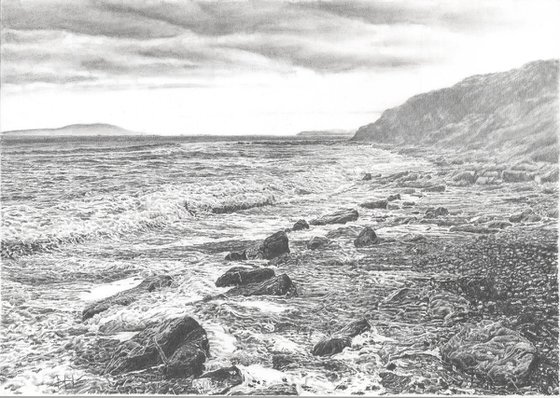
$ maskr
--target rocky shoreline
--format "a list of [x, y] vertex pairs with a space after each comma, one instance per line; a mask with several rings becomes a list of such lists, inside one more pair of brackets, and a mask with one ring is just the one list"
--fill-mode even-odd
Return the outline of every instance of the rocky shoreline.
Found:
[[[69, 346], [76, 364], [101, 377], [98, 384], [76, 384], [65, 387], [68, 392], [125, 393], [199, 393], [203, 394], [292, 395], [315, 389], [294, 376], [308, 367], [320, 369], [339, 392], [350, 391], [354, 365], [371, 376], [355, 394], [514, 394], [558, 394], [558, 336], [557, 231], [558, 165], [523, 163], [510, 166], [449, 157], [446, 161], [432, 157], [437, 171], [412, 170], [386, 175], [367, 172], [357, 184], [371, 186], [371, 200], [333, 212], [317, 211], [317, 218], [303, 221], [298, 215], [262, 241], [234, 243], [226, 255], [216, 252], [230, 267], [214, 284], [230, 290], [192, 304], [197, 310], [197, 320], [189, 316], [155, 321], [126, 342], [103, 337], [78, 347]], [[253, 362], [241, 353], [226, 367], [204, 366], [213, 356], [200, 313], [225, 324], [232, 315], [220, 312], [220, 300], [235, 300], [237, 296], [275, 297], [293, 307], [292, 313], [271, 319], [274, 333], [307, 342], [308, 352], [285, 352], [271, 349], [259, 358], [272, 369], [287, 375], [282, 383], [264, 386], [249, 381], [243, 369]], [[103, 316], [103, 310], [113, 305], [128, 305], [136, 296], [160, 289], [172, 289], [172, 275], [159, 275], [134, 288], [98, 302], [84, 310], [83, 319]], [[321, 231], [310, 239], [300, 239], [298, 233], [320, 227]], [[371, 220], [371, 226], [355, 225], [357, 220]], [[344, 253], [357, 252], [358, 257], [347, 261]], [[308, 324], [323, 325], [320, 330], [310, 330]], [[355, 365], [346, 360], [351, 354]]]

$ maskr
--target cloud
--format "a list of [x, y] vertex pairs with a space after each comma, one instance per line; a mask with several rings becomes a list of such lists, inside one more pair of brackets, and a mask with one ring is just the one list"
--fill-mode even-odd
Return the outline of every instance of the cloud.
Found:
[[320, 1], [227, 1], [39, 0], [4, 0], [2, 4], [3, 19], [2, 38], [2, 82], [10, 86], [40, 83], [112, 87], [131, 84], [153, 86], [160, 80], [162, 86], [211, 85], [215, 77], [255, 73], [288, 74], [303, 70], [322, 74], [364, 71], [374, 73], [388, 70], [416, 68], [442, 62], [452, 51], [460, 51], [460, 44], [465, 37], [475, 36], [486, 30], [499, 29], [519, 22], [519, 14], [510, 12], [515, 2], [492, 0], [472, 4], [459, 0], [440, 2], [434, 0]]

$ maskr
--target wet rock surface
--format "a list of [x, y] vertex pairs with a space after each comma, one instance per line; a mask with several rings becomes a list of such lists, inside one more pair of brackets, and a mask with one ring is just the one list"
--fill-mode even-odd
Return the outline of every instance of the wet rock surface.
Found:
[[335, 333], [329, 338], [322, 340], [315, 345], [311, 353], [316, 356], [330, 356], [342, 352], [344, 348], [349, 347], [351, 344], [352, 338], [370, 329], [371, 327], [367, 320], [358, 320], [350, 323]]
[[193, 386], [206, 394], [215, 395], [223, 395], [229, 392], [235, 386], [242, 384], [243, 380], [243, 376], [240, 369], [235, 366], [225, 368], [221, 368], [210, 372], [206, 372], [193, 382]]
[[145, 369], [160, 364], [165, 364], [167, 377], [187, 377], [193, 375], [200, 375], [204, 368], [204, 363], [209, 354], [209, 345], [205, 330], [201, 327], [199, 323], [189, 316], [185, 316], [155, 324], [146, 328], [131, 339], [121, 344], [116, 350], [106, 368], [106, 373], [115, 374]]
[[359, 215], [357, 211], [353, 209], [348, 209], [346, 210], [341, 210], [334, 213], [328, 214], [321, 217], [310, 222], [311, 225], [341, 224], [344, 224], [348, 222], [355, 221], [358, 219]]
[[386, 209], [388, 204], [388, 202], [385, 198], [381, 200], [375, 200], [367, 202], [361, 203], [360, 206], [361, 207], [369, 209]]
[[92, 304], [83, 310], [82, 315], [82, 320], [87, 320], [95, 315], [105, 311], [116, 305], [126, 306], [137, 300], [139, 296], [171, 285], [172, 279], [170, 276], [165, 275], [161, 276], [156, 276], [148, 277], [137, 286], [131, 289], [126, 290]]
[[300, 220], [299, 220], [293, 225], [292, 230], [295, 231], [307, 229], [309, 229], [309, 225], [306, 220], [302, 219]]
[[224, 287], [229, 286], [244, 285], [252, 283], [261, 282], [275, 276], [274, 270], [267, 268], [234, 267], [230, 269], [223, 275], [217, 279], [215, 283], [217, 287]]
[[374, 230], [370, 227], [365, 227], [354, 241], [354, 246], [357, 247], [363, 247], [370, 246], [374, 244], [378, 243], [379, 240]]
[[307, 244], [307, 248], [311, 250], [315, 250], [323, 246], [325, 246], [329, 244], [329, 239], [324, 237], [314, 237], [308, 241]]
[[290, 278], [287, 274], [282, 274], [277, 276], [276, 276], [259, 283], [253, 283], [242, 286], [239, 286], [227, 292], [227, 294], [232, 296], [236, 295], [251, 296], [269, 295], [280, 296], [286, 296], [288, 297], [297, 296], [297, 289]]

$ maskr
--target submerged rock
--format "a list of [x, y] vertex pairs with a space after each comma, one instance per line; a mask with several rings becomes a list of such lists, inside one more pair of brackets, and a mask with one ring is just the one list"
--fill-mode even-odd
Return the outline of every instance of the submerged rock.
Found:
[[526, 210], [520, 213], [515, 214], [509, 217], [509, 221], [512, 222], [518, 223], [519, 222], [537, 222], [541, 220], [541, 217], [533, 212], [533, 210], [529, 209]]
[[387, 198], [387, 200], [388, 202], [396, 200], [401, 200], [401, 195], [399, 194], [395, 194], [393, 195], [389, 195]]
[[453, 177], [453, 181], [458, 182], [463, 182], [469, 184], [474, 184], [477, 178], [476, 172], [466, 171], [457, 174]]
[[235, 366], [230, 367], [222, 368], [209, 372], [205, 373], [197, 379], [193, 381], [193, 386], [198, 389], [202, 393], [213, 395], [224, 395], [232, 388], [243, 383], [243, 376], [239, 368]]
[[543, 183], [550, 182], [558, 182], [559, 178], [559, 171], [557, 167], [545, 174], [540, 177], [540, 181]]
[[363, 247], [372, 245], [378, 243], [379, 240], [374, 230], [370, 227], [365, 227], [354, 241], [355, 248], [356, 247]]
[[328, 239], [324, 237], [314, 237], [308, 241], [307, 244], [307, 248], [311, 250], [314, 250], [326, 245], [330, 242], [329, 241]]
[[200, 375], [204, 369], [204, 363], [209, 353], [209, 344], [205, 330], [192, 318], [188, 316], [168, 320], [148, 327], [129, 340], [122, 343], [115, 352], [106, 369], [107, 374], [116, 374], [144, 369], [161, 364], [166, 364], [166, 377], [184, 377]]
[[238, 285], [243, 285], [251, 283], [260, 282], [273, 277], [275, 274], [273, 270], [269, 268], [259, 268], [239, 267], [235, 267], [230, 269], [216, 280], [215, 285], [218, 287], [222, 287]]
[[364, 181], [368, 181], [372, 179], [372, 177], [371, 173], [365, 173], [362, 179]]
[[247, 260], [247, 258], [245, 252], [245, 251], [241, 252], [232, 252], [226, 255], [225, 260], [230, 261], [240, 261]]
[[504, 170], [501, 176], [503, 181], [506, 182], [521, 182], [532, 181], [534, 177], [530, 174], [524, 171], [514, 170]]
[[435, 208], [431, 207], [426, 210], [425, 215], [426, 218], [433, 218], [441, 216], [446, 216], [450, 213], [449, 212], [446, 208], [442, 207]]
[[331, 214], [325, 215], [317, 219], [311, 221], [310, 224], [315, 225], [338, 224], [345, 224], [346, 222], [355, 221], [358, 219], [359, 215], [357, 211], [353, 209], [344, 209], [346, 210], [341, 210]]
[[370, 329], [371, 327], [367, 320], [363, 319], [358, 321], [354, 321], [348, 324], [329, 338], [320, 341], [313, 347], [312, 354], [316, 356], [328, 356], [336, 354], [343, 351], [343, 349], [350, 346], [352, 338]]
[[506, 221], [492, 221], [494, 222], [489, 222], [487, 225], [488, 228], [502, 229], [513, 226], [512, 225], [512, 224]]
[[371, 209], [386, 209], [388, 204], [388, 200], [373, 200], [375, 201], [366, 202], [359, 205], [361, 207]]
[[287, 274], [281, 274], [281, 275], [270, 278], [262, 282], [239, 286], [227, 292], [228, 295], [235, 295], [252, 296], [265, 295], [288, 296], [288, 297], [297, 296], [297, 289]]
[[300, 219], [293, 225], [292, 230], [295, 231], [306, 229], [309, 229], [309, 225], [306, 220], [302, 219]]
[[137, 300], [140, 295], [157, 290], [157, 289], [170, 286], [172, 282], [172, 277], [165, 275], [161, 276], [152, 276], [147, 278], [136, 287], [123, 291], [94, 303], [85, 308], [82, 313], [82, 319], [85, 320], [90, 318], [97, 314], [107, 310], [114, 305], [126, 306]]
[[442, 358], [466, 373], [490, 379], [496, 384], [506, 384], [513, 383], [518, 386], [526, 384], [531, 371], [531, 367], [536, 357], [536, 349], [531, 342], [515, 331], [505, 328], [499, 322], [484, 321], [475, 326], [468, 325], [441, 347]]
[[443, 192], [446, 190], [446, 186], [444, 185], [432, 185], [423, 188], [423, 191], [428, 192]]
[[391, 371], [384, 371], [379, 373], [381, 380], [381, 385], [385, 388], [388, 393], [393, 394], [399, 394], [406, 390], [410, 383], [412, 379], [412, 377], [408, 375], [400, 375]]

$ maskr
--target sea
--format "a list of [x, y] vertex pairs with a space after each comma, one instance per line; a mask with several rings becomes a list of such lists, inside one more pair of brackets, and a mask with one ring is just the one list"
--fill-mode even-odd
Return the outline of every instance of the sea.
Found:
[[[103, 339], [127, 340], [150, 323], [190, 314], [208, 332], [211, 356], [205, 366], [210, 370], [237, 364], [245, 378], [242, 390], [252, 381], [264, 386], [287, 381], [296, 385], [300, 394], [362, 394], [366, 385], [374, 396], [384, 391], [379, 382], [377, 349], [391, 336], [383, 336], [373, 328], [335, 358], [346, 365], [345, 370], [329, 369], [309, 355], [315, 343], [341, 325], [360, 316], [360, 306], [352, 301], [352, 292], [365, 283], [379, 283], [397, 276], [363, 269], [349, 271], [341, 266], [361, 258], [351, 241], [340, 243], [329, 252], [340, 262], [298, 265], [288, 270], [273, 267], [279, 272], [288, 272], [301, 294], [292, 298], [270, 296], [215, 298], [229, 289], [215, 287], [216, 279], [235, 264], [224, 260], [225, 254], [259, 241], [276, 232], [290, 227], [300, 219], [310, 220], [337, 210], [352, 208], [378, 194], [362, 180], [365, 173], [380, 175], [433, 167], [424, 160], [336, 138], [271, 137], [173, 137], [143, 136], [135, 137], [43, 137], [3, 138], [1, 144], [1, 216], [2, 233], [0, 386], [4, 392], [29, 394], [65, 392], [66, 383], [80, 381], [84, 392], [104, 392], [91, 387], [110, 382], [75, 362], [76, 348]], [[173, 276], [173, 286], [143, 295], [129, 306], [116, 306], [83, 322], [81, 312], [88, 304], [137, 285], [147, 276], [164, 274]], [[288, 233], [292, 255], [306, 250], [305, 242], [315, 236], [324, 236], [334, 226], [320, 226]], [[286, 370], [272, 369], [272, 357], [280, 352], [296, 356], [300, 361]], [[354, 226], [376, 225], [372, 215], [362, 214]], [[379, 227], [378, 233], [390, 236], [403, 230]], [[340, 292], [346, 298], [335, 305], [328, 297]], [[317, 267], [333, 267], [333, 273], [318, 274]], [[266, 260], [253, 260], [246, 263], [263, 266]]]

